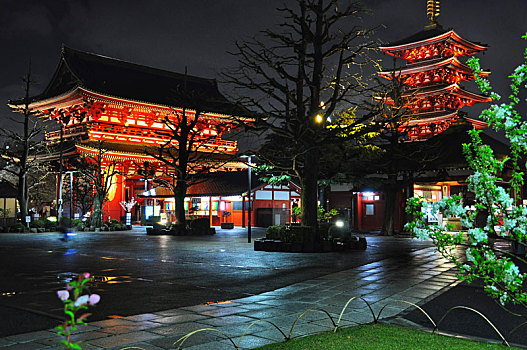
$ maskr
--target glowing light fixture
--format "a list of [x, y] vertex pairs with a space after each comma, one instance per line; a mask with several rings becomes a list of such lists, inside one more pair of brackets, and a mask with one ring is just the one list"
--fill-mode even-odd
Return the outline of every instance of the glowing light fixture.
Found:
[[344, 227], [344, 223], [343, 220], [337, 220], [335, 223], [336, 226], [340, 228]]
[[320, 124], [321, 123], [323, 122], [323, 116], [321, 114], [317, 114], [315, 117], [315, 122]]

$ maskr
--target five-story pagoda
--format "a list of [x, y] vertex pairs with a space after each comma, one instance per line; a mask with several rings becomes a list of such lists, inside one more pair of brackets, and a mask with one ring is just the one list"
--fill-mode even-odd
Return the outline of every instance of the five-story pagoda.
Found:
[[[404, 119], [400, 131], [407, 132], [410, 140], [414, 141], [427, 139], [444, 131], [456, 120], [460, 117], [460, 109], [465, 106], [471, 106], [480, 102], [490, 102], [490, 98], [467, 91], [460, 84], [464, 81], [474, 80], [472, 70], [457, 58], [476, 54], [483, 51], [488, 47], [481, 44], [472, 42], [463, 38], [452, 29], [444, 30], [436, 20], [439, 13], [439, 0], [428, 0], [427, 7], [427, 13], [430, 23], [421, 31], [405, 39], [391, 43], [379, 48], [384, 52], [394, 57], [406, 61], [406, 65], [398, 69], [383, 70], [379, 75], [390, 80], [394, 76], [404, 82], [406, 89], [403, 95], [407, 102], [406, 107], [410, 112]], [[484, 128], [487, 124], [471, 119], [465, 118], [476, 128]], [[482, 77], [488, 76], [490, 72], [481, 72]], [[385, 101], [390, 104], [394, 101]]]

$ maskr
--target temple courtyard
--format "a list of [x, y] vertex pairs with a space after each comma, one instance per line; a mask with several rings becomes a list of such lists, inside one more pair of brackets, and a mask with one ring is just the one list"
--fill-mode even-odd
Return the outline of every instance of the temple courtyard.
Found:
[[[401, 323], [422, 322], [410, 303], [422, 304], [436, 299], [458, 283], [452, 265], [437, 255], [431, 243], [404, 237], [386, 237], [367, 235], [368, 247], [365, 251], [305, 254], [255, 252], [247, 241], [247, 229], [217, 230], [217, 235], [201, 237], [146, 236], [144, 227], [136, 227], [130, 232], [80, 233], [63, 242], [59, 233], [33, 234], [0, 234], [2, 314], [6, 316], [0, 326], [0, 347], [7, 349], [59, 349], [58, 338], [51, 329], [61, 321], [63, 308], [54, 291], [63, 289], [66, 282], [81, 272], [90, 272], [95, 278], [91, 292], [100, 294], [102, 298], [99, 304], [91, 309], [90, 323], [74, 337], [85, 342], [83, 349], [138, 347], [145, 349], [169, 349], [182, 336], [193, 330], [208, 328], [220, 330], [243, 348], [251, 348], [284, 340], [284, 336], [296, 337], [333, 329], [335, 322], [349, 299], [357, 295], [364, 298], [352, 301], [342, 315], [339, 327], [371, 322], [374, 317], [366, 302], [370, 303], [376, 317]], [[185, 342], [183, 348], [202, 349], [234, 348], [229, 339], [219, 333], [207, 331], [194, 335]], [[321, 308], [329, 312], [312, 311], [301, 318], [292, 330], [296, 317], [309, 308]], [[240, 339], [248, 326], [256, 320], [266, 320], [276, 325], [284, 334], [268, 322], [258, 322]], [[253, 238], [264, 236], [264, 229], [253, 228]], [[467, 317], [456, 315], [455, 319], [467, 323]], [[492, 336], [488, 330], [482, 334]]]

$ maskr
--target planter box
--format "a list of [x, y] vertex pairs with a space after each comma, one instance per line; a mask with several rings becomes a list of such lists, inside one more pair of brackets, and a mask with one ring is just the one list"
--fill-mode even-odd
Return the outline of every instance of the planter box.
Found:
[[224, 222], [226, 223], [221, 223], [221, 228], [224, 229], [233, 229], [234, 227], [234, 223], [232, 222]]

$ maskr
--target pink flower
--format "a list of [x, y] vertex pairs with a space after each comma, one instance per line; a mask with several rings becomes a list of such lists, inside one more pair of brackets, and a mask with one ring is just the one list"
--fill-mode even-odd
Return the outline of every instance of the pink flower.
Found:
[[100, 301], [101, 297], [97, 294], [91, 294], [89, 298], [88, 304], [90, 305], [94, 305], [98, 303]]
[[77, 307], [81, 306], [82, 305], [87, 304], [89, 300], [89, 296], [87, 295], [82, 295], [75, 301], [74, 306]]
[[84, 273], [83, 277], [85, 278], [83, 279], [87, 279], [90, 278], [90, 273]]
[[68, 284], [66, 287], [66, 289], [67, 291], [71, 291], [73, 289], [71, 285]]
[[57, 290], [57, 295], [60, 300], [63, 301], [67, 300], [69, 297], [69, 292], [66, 290], [59, 290], [58, 292]]

